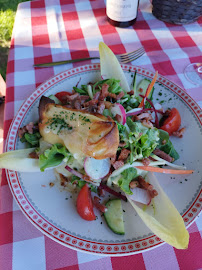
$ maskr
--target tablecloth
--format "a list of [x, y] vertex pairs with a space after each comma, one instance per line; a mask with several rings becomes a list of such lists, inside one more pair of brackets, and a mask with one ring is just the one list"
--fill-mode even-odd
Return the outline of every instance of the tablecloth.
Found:
[[[165, 23], [156, 19], [151, 12], [152, 6], [149, 0], [140, 0], [138, 18], [134, 26], [124, 29], [112, 27], [106, 20], [105, 2], [101, 0], [39, 0], [19, 4], [15, 20], [8, 62], [6, 82], [7, 86], [6, 95], [6, 105], [4, 131], [4, 139], [6, 139], [7, 132], [13, 118], [22, 103], [40, 84], [53, 75], [70, 68], [92, 62], [71, 64], [44, 69], [34, 69], [33, 64], [56, 61], [67, 59], [94, 56], [98, 56], [98, 43], [103, 40], [115, 53], [122, 53], [131, 51], [141, 46], [145, 48], [146, 54], [132, 63], [153, 71], [158, 70], [160, 74], [182, 87], [197, 103], [202, 104], [202, 89], [193, 85], [186, 80], [183, 73], [184, 68], [190, 63], [197, 62], [202, 62], [201, 50], [202, 48], [201, 19], [194, 23], [181, 26]], [[88, 254], [70, 249], [59, 244], [45, 236], [39, 231], [26, 219], [13, 199], [6, 178], [4, 170], [0, 190], [0, 269], [30, 270], [35, 269], [39, 270], [50, 269], [78, 269], [82, 270], [95, 269], [168, 269], [172, 270], [183, 269], [191, 270], [202, 269], [202, 217], [198, 218], [189, 228], [190, 242], [187, 250], [178, 250], [166, 244], [152, 250], [135, 255], [120, 257], [110, 257]]]

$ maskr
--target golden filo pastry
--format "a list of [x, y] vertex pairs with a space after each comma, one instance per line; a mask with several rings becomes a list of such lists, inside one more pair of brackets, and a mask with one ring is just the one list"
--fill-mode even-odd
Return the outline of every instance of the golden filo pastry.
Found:
[[103, 159], [112, 157], [116, 154], [119, 143], [119, 134], [117, 124], [111, 119], [109, 119], [102, 115], [98, 114], [93, 114], [82, 111], [81, 110], [71, 109], [61, 105], [57, 105], [53, 103], [50, 103], [50, 99], [42, 97], [39, 107], [39, 130], [41, 135], [45, 141], [52, 144], [59, 143], [63, 144], [73, 154], [76, 159], [84, 158], [86, 155], [98, 159]]

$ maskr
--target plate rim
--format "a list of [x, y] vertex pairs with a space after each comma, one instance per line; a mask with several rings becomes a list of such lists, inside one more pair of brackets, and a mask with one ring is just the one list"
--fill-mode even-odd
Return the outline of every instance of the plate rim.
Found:
[[[30, 215], [25, 211], [24, 198], [18, 201], [17, 196], [18, 196], [15, 190], [15, 183], [13, 183], [14, 177], [13, 174], [16, 174], [16, 178], [18, 179], [18, 183], [20, 183], [16, 172], [8, 170], [6, 170], [6, 175], [11, 192], [21, 210], [28, 220], [38, 229], [43, 233], [55, 241], [65, 246], [75, 250], [97, 255], [118, 256], [134, 255], [157, 247], [166, 243], [154, 234], [143, 239], [129, 242], [115, 243], [103, 243], [95, 242], [84, 239], [79, 240], [86, 242], [85, 249], [83, 243], [81, 246], [77, 245], [77, 240], [72, 239], [72, 244], [69, 243], [71, 239], [68, 241], [64, 242], [63, 238], [59, 238], [52, 234], [50, 234], [36, 223]], [[5, 144], [5, 151], [9, 151], [13, 150], [15, 145], [16, 145], [17, 134], [12, 134], [12, 128], [17, 127], [14, 129], [18, 131], [17, 126], [20, 126], [22, 121], [29, 110], [30, 106], [44, 94], [50, 87], [69, 77], [88, 71], [99, 70], [101, 65], [97, 63], [95, 64], [90, 64], [72, 68], [55, 75], [51, 77], [37, 87], [29, 97], [24, 101], [14, 117], [11, 123], [7, 134], [7, 138]], [[159, 74], [157, 81], [175, 93], [191, 109], [202, 127], [202, 110], [189, 94], [185, 92], [182, 88], [165, 77]], [[193, 207], [198, 199], [202, 203], [202, 188], [194, 201], [187, 211], [182, 215], [187, 229], [194, 222], [201, 213], [202, 207], [198, 207], [196, 216], [190, 220], [186, 215]], [[133, 72], [136, 70], [138, 74], [142, 75], [149, 78], [153, 78], [154, 72], [141, 67], [125, 64], [121, 66], [124, 71]], [[143, 241], [155, 237], [155, 241], [151, 245], [147, 247], [147, 242]], [[92, 246], [87, 246], [88, 242], [100, 245], [99, 249]], [[136, 242], [141, 242], [142, 246], [134, 244]], [[114, 245], [114, 253], [109, 247]], [[19, 115], [21, 111], [21, 120], [19, 123]], [[132, 248], [132, 243], [136, 246], [137, 250], [134, 250], [134, 245]], [[79, 237], [71, 235], [71, 237], [75, 239]], [[16, 137], [12, 142], [11, 137]], [[10, 146], [9, 145], [10, 139], [12, 144]], [[129, 245], [126, 249], [125, 245]], [[105, 248], [101, 246], [109, 246]], [[56, 228], [60, 231], [62, 229]], [[13, 149], [11, 146], [13, 144]]]

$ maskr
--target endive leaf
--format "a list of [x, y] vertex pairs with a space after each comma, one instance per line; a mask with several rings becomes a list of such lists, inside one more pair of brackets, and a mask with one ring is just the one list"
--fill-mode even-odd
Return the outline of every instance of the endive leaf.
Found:
[[100, 61], [101, 69], [101, 76], [105, 77], [104, 78], [104, 79], [113, 78], [120, 80], [121, 87], [127, 92], [131, 91], [127, 81], [124, 73], [121, 67], [119, 62], [114, 54], [105, 43], [101, 42], [100, 41], [99, 46]]
[[39, 164], [39, 160], [37, 159], [29, 158], [29, 154], [35, 150], [35, 148], [27, 148], [29, 149], [24, 149], [7, 152], [0, 155], [0, 168], [2, 168], [16, 171], [23, 172], [40, 172]]
[[153, 174], [149, 172], [147, 176], [149, 181], [154, 187], [158, 191], [158, 195], [152, 201], [151, 205], [143, 209], [143, 205], [139, 203], [133, 201], [126, 195], [129, 201], [136, 211], [140, 217], [150, 230], [163, 240], [174, 247], [178, 249], [185, 249], [188, 247], [189, 239], [189, 234], [185, 227], [183, 220], [181, 216], [173, 204], [162, 189], [159, 184], [156, 178]]

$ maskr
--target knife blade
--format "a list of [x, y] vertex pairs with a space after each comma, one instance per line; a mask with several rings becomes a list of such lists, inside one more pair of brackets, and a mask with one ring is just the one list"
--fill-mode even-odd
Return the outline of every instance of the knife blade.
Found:
[[36, 67], [40, 67], [44, 68], [49, 67], [60, 65], [72, 63], [79, 62], [83, 61], [97, 59], [101, 59], [98, 57], [86, 57], [88, 58], [83, 58], [68, 60], [54, 62], [46, 63], [36, 64], [32, 66]]

